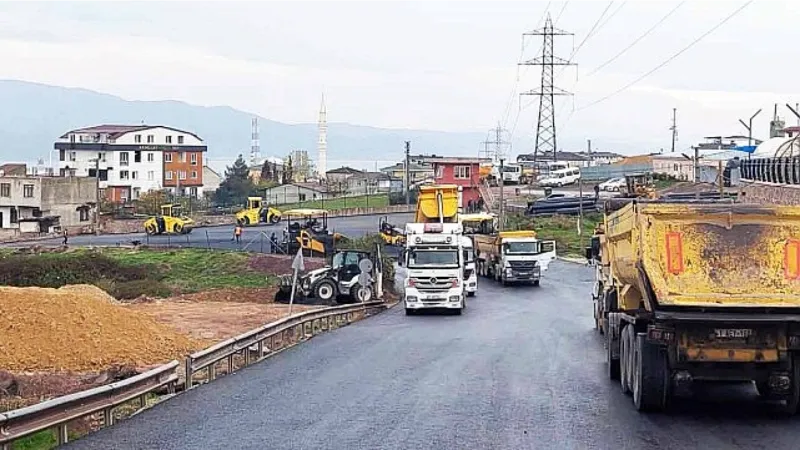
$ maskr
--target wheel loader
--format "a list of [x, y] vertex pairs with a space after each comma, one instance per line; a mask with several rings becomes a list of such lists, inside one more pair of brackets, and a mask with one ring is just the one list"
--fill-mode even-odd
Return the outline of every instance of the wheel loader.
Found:
[[282, 212], [276, 208], [266, 205], [261, 197], [248, 197], [247, 202], [247, 207], [236, 214], [236, 220], [239, 225], [243, 226], [256, 225], [260, 223], [264, 223], [275, 224], [281, 221]]
[[194, 226], [194, 221], [190, 218], [182, 214], [182, 207], [178, 204], [167, 204], [161, 206], [161, 214], [147, 219], [144, 223], [144, 230], [149, 235], [174, 234], [187, 234], [191, 232]]

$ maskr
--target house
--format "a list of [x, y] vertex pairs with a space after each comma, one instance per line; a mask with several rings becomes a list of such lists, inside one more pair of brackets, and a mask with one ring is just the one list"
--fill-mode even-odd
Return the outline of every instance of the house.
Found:
[[[1, 176], [0, 181], [0, 229], [13, 229], [22, 232], [40, 222], [38, 219], [48, 219], [55, 226], [70, 229], [91, 225], [97, 193], [96, 186], [96, 179], [87, 177], [35, 177], [23, 176], [17, 177]], [[26, 219], [32, 219], [23, 227], [19, 223]], [[49, 231], [49, 225], [48, 229], [42, 228], [41, 231]]]
[[[554, 156], [552, 152], [546, 152], [536, 155], [535, 166], [544, 171], [552, 165], [558, 166], [575, 167], [590, 167], [593, 161], [588, 157], [580, 153], [561, 151], [556, 151]], [[517, 162], [524, 166], [534, 166], [534, 154], [522, 154], [517, 157]]]
[[249, 176], [252, 181], [257, 184], [261, 181], [261, 176], [265, 161], [270, 163], [270, 170], [274, 170], [275, 174], [274, 175], [275, 179], [279, 182], [283, 179], [284, 162], [281, 158], [273, 157], [267, 157], [267, 158], [254, 165], [249, 166]]
[[657, 155], [651, 157], [653, 172], [657, 174], [662, 174], [673, 177], [680, 180], [689, 181], [693, 181], [695, 172], [694, 165], [694, 161], [686, 158], [678, 154], [671, 153], [667, 154]]
[[321, 199], [328, 194], [325, 186], [317, 183], [297, 182], [265, 189], [265, 202], [272, 205], [290, 204]]
[[466, 206], [471, 201], [477, 201], [480, 197], [479, 187], [480, 185], [480, 168], [481, 164], [488, 164], [492, 160], [488, 158], [460, 157], [416, 156], [414, 160], [431, 166], [434, 173], [434, 182], [437, 184], [452, 184], [462, 187], [462, 206]]
[[202, 193], [204, 156], [207, 147], [202, 139], [192, 132], [161, 125], [99, 125], [67, 131], [55, 142], [54, 147], [59, 153], [58, 170], [61, 176], [95, 177], [95, 171], [99, 169], [100, 186], [107, 200], [117, 203], [126, 203], [137, 198], [144, 192], [166, 188], [176, 194], [197, 197]]
[[292, 176], [292, 181], [297, 182], [306, 182], [313, 176], [314, 172], [313, 163], [306, 150], [293, 150], [289, 155], [284, 162], [284, 165], [288, 165], [289, 158], [291, 158]]
[[590, 166], [600, 165], [611, 164], [621, 161], [625, 156], [612, 152], [598, 151], [588, 152], [582, 151], [584, 152], [577, 152], [576, 154], [590, 161]]
[[[434, 174], [433, 168], [428, 164], [422, 164], [413, 162], [409, 162], [409, 184], [414, 185], [433, 178]], [[390, 166], [379, 169], [382, 172], [395, 179], [399, 179], [403, 183], [405, 179], [405, 161]]]
[[219, 187], [222, 181], [222, 177], [214, 170], [208, 166], [203, 166], [203, 177], [204, 183], [202, 191], [204, 195], [213, 195], [214, 193]]
[[346, 179], [346, 195], [369, 195], [381, 193], [398, 192], [403, 192], [403, 187], [402, 180], [394, 178], [383, 172], [364, 172], [354, 175]]
[[20, 164], [8, 163], [0, 165], [0, 176], [27, 176], [27, 164]]
[[328, 170], [325, 175], [327, 181], [329, 185], [338, 185], [346, 182], [347, 179], [355, 175], [361, 175], [365, 172], [347, 166], [343, 166], [335, 169]]

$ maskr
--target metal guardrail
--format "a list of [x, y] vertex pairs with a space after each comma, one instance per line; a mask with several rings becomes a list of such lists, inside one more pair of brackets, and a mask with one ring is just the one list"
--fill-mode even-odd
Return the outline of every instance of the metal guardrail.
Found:
[[[173, 361], [154, 369], [121, 381], [46, 401], [38, 404], [6, 412], [0, 414], [0, 450], [9, 450], [14, 442], [44, 430], [55, 429], [58, 445], [68, 442], [68, 422], [103, 411], [103, 426], [110, 426], [114, 423], [113, 409], [135, 399], [139, 400], [141, 409], [146, 407], [146, 396], [166, 386], [169, 393], [174, 393], [179, 362]], [[216, 377], [216, 365], [227, 359], [227, 373], [264, 359], [293, 344], [304, 341], [322, 332], [335, 329], [349, 324], [364, 317], [369, 313], [385, 309], [387, 305], [382, 300], [357, 304], [345, 305], [300, 313], [260, 327], [190, 355], [186, 359], [186, 372], [185, 389], [191, 389], [196, 373], [206, 369], [208, 382]], [[236, 356], [242, 356], [244, 364], [236, 365]]]
[[[322, 332], [338, 328], [360, 319], [359, 315], [366, 315], [369, 311], [384, 310], [386, 305], [382, 300], [352, 305], [345, 305], [300, 313], [247, 332], [219, 343], [206, 349], [187, 356], [185, 366], [185, 389], [189, 390], [193, 386], [196, 374], [205, 370], [207, 382], [213, 381], [216, 377], [216, 365], [225, 360], [227, 361], [227, 373], [259, 361], [292, 344], [306, 340]], [[238, 355], [242, 364], [236, 365]]]
[[46, 401], [38, 404], [0, 414], [0, 450], [10, 450], [11, 444], [18, 440], [47, 429], [55, 428], [58, 445], [68, 442], [68, 422], [103, 411], [103, 426], [109, 426], [114, 422], [113, 409], [127, 402], [138, 398], [142, 407], [146, 406], [146, 396], [166, 385], [170, 392], [174, 392], [174, 385], [178, 379], [176, 369], [179, 364], [177, 360], [154, 369], [121, 381]]

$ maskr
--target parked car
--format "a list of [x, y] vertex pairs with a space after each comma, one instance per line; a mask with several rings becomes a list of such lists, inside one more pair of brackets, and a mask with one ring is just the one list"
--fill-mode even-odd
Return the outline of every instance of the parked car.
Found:
[[624, 177], [620, 178], [613, 178], [608, 180], [604, 182], [599, 185], [600, 190], [605, 191], [620, 192], [626, 185], [625, 178]]

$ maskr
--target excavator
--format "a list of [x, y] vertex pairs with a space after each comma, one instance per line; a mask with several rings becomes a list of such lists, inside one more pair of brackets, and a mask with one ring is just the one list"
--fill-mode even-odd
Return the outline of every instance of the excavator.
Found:
[[264, 204], [263, 198], [259, 197], [248, 197], [247, 202], [247, 207], [236, 214], [236, 220], [239, 225], [243, 226], [254, 225], [261, 223], [277, 224], [281, 219], [282, 213], [277, 209]]
[[161, 206], [161, 214], [147, 219], [144, 223], [145, 232], [149, 235], [172, 234], [186, 234], [192, 231], [195, 222], [190, 218], [182, 214], [182, 207], [178, 204], [167, 204]]

